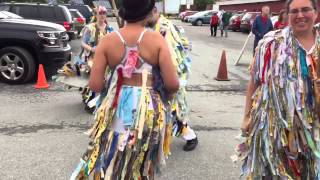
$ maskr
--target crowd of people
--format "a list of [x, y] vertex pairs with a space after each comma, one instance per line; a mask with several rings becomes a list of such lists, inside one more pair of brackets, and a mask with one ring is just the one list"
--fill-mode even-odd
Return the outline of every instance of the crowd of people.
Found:
[[[156, 9], [154, 0], [144, 0], [140, 5], [131, 0], [123, 0], [118, 14], [125, 22], [125, 26], [116, 31], [108, 25], [105, 15], [106, 11], [102, 6], [96, 9], [96, 20], [87, 26], [83, 32], [82, 46], [83, 50], [73, 63], [67, 63], [61, 71], [60, 81], [70, 86], [81, 88], [86, 105], [93, 109], [95, 122], [88, 132], [91, 140], [88, 147], [72, 175], [71, 179], [86, 179], [90, 177], [97, 179], [152, 179], [159, 168], [171, 154], [170, 147], [173, 136], [183, 137], [187, 142], [182, 150], [189, 151], [196, 149], [198, 142], [197, 134], [188, 124], [190, 109], [186, 99], [187, 95], [186, 87], [191, 68], [190, 49], [188, 40], [171, 21], [160, 15]], [[269, 16], [271, 9], [267, 6], [262, 7], [261, 14], [255, 18], [251, 32], [255, 35], [254, 48], [254, 57], [250, 67], [251, 76], [248, 85], [243, 123], [241, 127], [243, 142], [237, 146], [237, 158], [243, 162], [241, 174], [249, 179], [320, 179], [320, 65], [319, 61], [320, 51], [320, 29], [314, 25], [318, 15], [318, 0], [287, 0], [285, 10], [280, 12], [278, 22], [273, 25]], [[227, 32], [231, 14], [225, 11], [220, 19], [216, 12], [212, 17], [210, 24], [211, 36], [216, 36], [218, 25], [221, 30], [221, 36], [228, 36]], [[64, 81], [65, 77], [80, 77], [85, 80], [79, 85]]]
[[[278, 20], [273, 24], [270, 17], [271, 14], [269, 6], [263, 6], [261, 10], [261, 14], [257, 16], [256, 16], [252, 24], [252, 28], [251, 30], [255, 37], [253, 51], [253, 55], [254, 53], [259, 41], [269, 32], [273, 30], [282, 29], [283, 29], [288, 26], [288, 19], [286, 10], [281, 10], [279, 13]], [[232, 16], [232, 12], [230, 12], [222, 10], [220, 14], [217, 13], [219, 12], [213, 12], [213, 15], [211, 16], [210, 23], [210, 28], [211, 36], [216, 38], [218, 29], [220, 29], [222, 38], [225, 34], [225, 37], [228, 37], [228, 28], [230, 24], [230, 19]]]

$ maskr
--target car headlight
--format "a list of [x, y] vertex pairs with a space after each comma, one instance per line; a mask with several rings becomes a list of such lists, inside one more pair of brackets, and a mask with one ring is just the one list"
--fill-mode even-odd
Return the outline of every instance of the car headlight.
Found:
[[59, 40], [61, 36], [61, 32], [59, 31], [39, 31], [37, 32], [39, 37], [41, 38], [41, 42], [43, 46], [48, 47], [60, 47], [60, 40]]

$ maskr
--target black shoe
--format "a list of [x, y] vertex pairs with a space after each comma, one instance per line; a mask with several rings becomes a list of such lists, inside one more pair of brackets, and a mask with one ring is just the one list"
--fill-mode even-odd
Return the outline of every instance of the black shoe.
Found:
[[85, 105], [85, 108], [84, 108], [87, 113], [92, 114], [94, 113], [96, 107], [95, 106], [91, 108], [87, 105]]
[[195, 149], [198, 144], [198, 141], [197, 136], [195, 139], [189, 140], [187, 141], [183, 148], [184, 151], [191, 151]]

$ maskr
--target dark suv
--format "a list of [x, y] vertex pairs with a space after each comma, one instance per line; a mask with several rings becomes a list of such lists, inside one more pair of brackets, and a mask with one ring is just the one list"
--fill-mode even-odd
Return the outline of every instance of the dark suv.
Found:
[[78, 32], [74, 29], [73, 30], [74, 25], [73, 24], [74, 22], [70, 13], [67, 7], [59, 5], [48, 5], [42, 4], [10, 3], [0, 3], [0, 10], [4, 11], [8, 11], [27, 19], [32, 19], [50, 22], [55, 23], [62, 25], [66, 29], [70, 39], [75, 39], [77, 36]]
[[68, 43], [68, 36], [64, 27], [58, 24], [35, 20], [24, 19], [5, 11], [0, 11], [0, 80], [12, 84], [19, 84], [27, 82], [35, 78], [37, 70], [38, 64], [43, 64], [47, 75], [49, 76], [56, 72], [66, 61], [71, 59], [71, 48]]

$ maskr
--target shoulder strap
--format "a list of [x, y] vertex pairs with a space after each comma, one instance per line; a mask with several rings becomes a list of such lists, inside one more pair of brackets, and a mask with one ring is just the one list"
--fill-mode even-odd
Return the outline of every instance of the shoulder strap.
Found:
[[115, 32], [118, 36], [123, 44], [126, 45], [126, 43], [123, 37], [120, 33], [119, 31], [115, 31]]
[[148, 29], [144, 29], [141, 33], [137, 42], [139, 45], [145, 33]]

